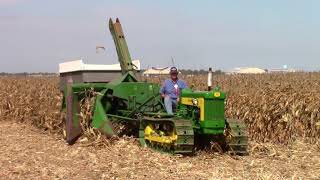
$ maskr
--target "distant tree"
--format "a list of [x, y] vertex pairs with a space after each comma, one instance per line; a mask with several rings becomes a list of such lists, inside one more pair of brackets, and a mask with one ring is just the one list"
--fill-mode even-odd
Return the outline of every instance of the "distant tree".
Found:
[[225, 73], [221, 70], [217, 70], [212, 73], [216, 75], [224, 74]]
[[[199, 70], [183, 69], [180, 69], [182, 70], [178, 70], [184, 75], [207, 75], [208, 71], [208, 70], [201, 69]], [[212, 73], [215, 75], [223, 74], [225, 73], [221, 70], [216, 70]]]

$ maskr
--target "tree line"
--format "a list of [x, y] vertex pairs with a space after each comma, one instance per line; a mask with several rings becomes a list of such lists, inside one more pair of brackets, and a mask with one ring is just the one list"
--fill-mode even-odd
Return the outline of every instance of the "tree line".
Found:
[[[204, 69], [199, 70], [183, 69], [178, 70], [183, 74], [188, 75], [204, 75], [208, 74], [208, 70], [202, 70]], [[216, 75], [223, 74], [225, 73], [221, 70], [215, 70], [214, 72], [213, 70], [213, 75]]]

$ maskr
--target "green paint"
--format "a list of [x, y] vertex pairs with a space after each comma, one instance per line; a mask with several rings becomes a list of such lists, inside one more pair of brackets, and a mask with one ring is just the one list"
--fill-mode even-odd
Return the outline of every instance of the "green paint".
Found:
[[[197, 133], [201, 134], [216, 135], [223, 134], [225, 126], [225, 104], [224, 106], [225, 98], [225, 93], [216, 88], [215, 90], [211, 91], [193, 91], [190, 89], [186, 89], [181, 91], [180, 98], [188, 97], [189, 98], [204, 98], [204, 120], [202, 121], [199, 120], [200, 116], [200, 109], [196, 106], [182, 105], [181, 103], [179, 106], [179, 111], [180, 112], [176, 113], [184, 118], [192, 120], [194, 125], [196, 128]], [[214, 96], [215, 93], [219, 93], [219, 97]]]

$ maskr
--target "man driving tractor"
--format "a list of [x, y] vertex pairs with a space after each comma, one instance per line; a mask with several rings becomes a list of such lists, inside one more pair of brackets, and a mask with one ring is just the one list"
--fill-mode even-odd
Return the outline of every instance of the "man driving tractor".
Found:
[[164, 100], [165, 107], [168, 114], [173, 115], [173, 106], [175, 106], [178, 104], [179, 100], [180, 90], [186, 88], [187, 88], [187, 84], [182, 80], [179, 79], [178, 76], [179, 73], [177, 68], [175, 67], [171, 67], [170, 70], [170, 75], [171, 79], [169, 79], [165, 80], [160, 90], [160, 93]]

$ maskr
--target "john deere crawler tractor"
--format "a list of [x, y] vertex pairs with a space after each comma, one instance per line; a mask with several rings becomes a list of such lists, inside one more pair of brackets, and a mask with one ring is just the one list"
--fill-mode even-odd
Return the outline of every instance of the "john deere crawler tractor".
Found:
[[73, 144], [82, 135], [79, 119], [79, 103], [83, 97], [83, 92], [90, 89], [98, 92], [95, 100], [91, 125], [102, 132], [107, 136], [118, 135], [114, 125], [118, 123], [126, 125], [127, 132], [139, 139], [140, 145], [147, 146], [162, 151], [178, 154], [192, 154], [197, 148], [210, 147], [211, 144], [218, 143], [222, 149], [238, 154], [247, 154], [247, 139], [245, 125], [241, 122], [237, 120], [230, 120], [225, 118], [225, 108], [226, 94], [221, 91], [219, 87], [209, 91], [194, 91], [191, 89], [182, 89], [180, 95], [180, 101], [175, 110], [174, 116], [166, 113], [162, 98], [159, 93], [160, 86], [154, 83], [138, 81], [121, 25], [118, 18], [115, 23], [110, 19], [109, 21], [109, 28], [113, 38], [121, 68], [121, 77], [114, 79], [109, 82], [87, 82], [75, 83], [72, 79], [73, 73], [63, 77], [66, 83], [63, 87], [64, 98], [63, 103], [63, 108], [66, 112], [66, 140], [69, 144]]

